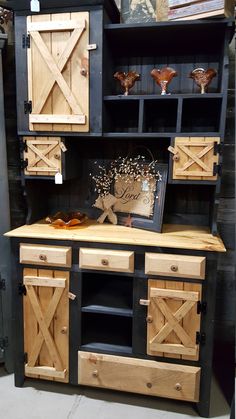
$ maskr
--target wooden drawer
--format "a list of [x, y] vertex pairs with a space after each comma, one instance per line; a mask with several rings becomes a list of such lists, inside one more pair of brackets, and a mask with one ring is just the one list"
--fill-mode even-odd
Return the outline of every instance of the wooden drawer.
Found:
[[20, 244], [20, 263], [24, 264], [28, 264], [48, 266], [71, 267], [71, 248], [69, 247], [53, 246], [28, 244]]
[[206, 259], [205, 257], [195, 256], [178, 255], [172, 254], [167, 254], [145, 253], [145, 273], [151, 275], [161, 275], [163, 276], [188, 278], [205, 279], [205, 265]]
[[181, 400], [198, 402], [199, 398], [200, 368], [187, 366], [176, 364], [161, 363], [159, 362], [132, 358], [84, 352], [78, 352], [78, 384], [104, 388], [108, 388], [123, 391], [132, 392]]
[[130, 251], [123, 251], [99, 249], [80, 248], [79, 263], [80, 268], [89, 269], [94, 269], [99, 270], [121, 272], [130, 272], [130, 273], [134, 272], [134, 252]]

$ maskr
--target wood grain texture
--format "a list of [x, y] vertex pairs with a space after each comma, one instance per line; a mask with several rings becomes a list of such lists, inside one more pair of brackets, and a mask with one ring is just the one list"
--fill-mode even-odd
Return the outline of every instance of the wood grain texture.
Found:
[[[28, 359], [25, 369], [26, 376], [35, 377], [39, 377], [50, 380], [68, 382], [69, 358], [69, 339], [68, 335], [69, 325], [69, 300], [68, 296], [69, 286], [69, 273], [57, 271], [24, 269], [24, 280], [23, 282], [26, 287], [26, 295], [24, 298], [25, 311], [24, 309], [24, 319], [25, 325], [24, 330], [25, 350], [27, 351]], [[29, 313], [29, 307], [31, 307], [31, 311]], [[32, 317], [28, 318], [29, 314]]]
[[[199, 390], [200, 368], [165, 363], [131, 358], [85, 352], [78, 352], [78, 384], [114, 389], [122, 391], [132, 392], [189, 401], [198, 401], [199, 395]], [[177, 382], [181, 387], [179, 392], [177, 389]]]
[[205, 279], [205, 266], [206, 258], [199, 256], [187, 256], [167, 254], [149, 253], [145, 253], [145, 273], [151, 275], [160, 275], [186, 278]]
[[121, 226], [116, 226], [108, 224], [101, 225], [93, 221], [87, 221], [81, 227], [70, 229], [56, 229], [42, 221], [42, 222], [30, 225], [25, 225], [9, 232], [5, 234], [8, 237], [31, 238], [36, 238], [62, 240], [85, 241], [103, 243], [125, 244], [154, 246], [158, 246], [183, 249], [225, 252], [225, 248], [223, 243], [219, 236], [213, 236], [209, 233], [209, 229], [205, 227], [198, 227], [179, 225], [164, 225], [163, 233], [157, 233]]
[[130, 272], [130, 273], [134, 272], [134, 252], [113, 250], [92, 249], [84, 248], [80, 248], [79, 255], [79, 265], [81, 269], [92, 269], [108, 271], [123, 272]]
[[[31, 39], [31, 47], [28, 52], [28, 62], [29, 98], [32, 102], [33, 109], [29, 117], [30, 130], [45, 131], [71, 131], [74, 124], [73, 130], [79, 131], [88, 132], [89, 128], [89, 54], [87, 48], [89, 41], [89, 12], [80, 12], [78, 13], [68, 13], [31, 16], [27, 17], [27, 29]], [[40, 73], [39, 77], [36, 73]]]
[[69, 247], [52, 246], [42, 245], [37, 245], [23, 244], [23, 242], [20, 246], [20, 263], [37, 264], [37, 265], [71, 267], [71, 248]]

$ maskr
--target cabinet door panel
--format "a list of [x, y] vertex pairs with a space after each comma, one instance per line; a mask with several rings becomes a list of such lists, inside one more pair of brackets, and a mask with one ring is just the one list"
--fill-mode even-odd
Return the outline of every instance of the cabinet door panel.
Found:
[[27, 362], [25, 366], [25, 375], [31, 377], [36, 377], [58, 381], [68, 382], [69, 336], [69, 301], [68, 297], [69, 285], [69, 273], [65, 272], [46, 270], [28, 269], [24, 269], [24, 277], [23, 282], [26, 288], [26, 294], [24, 297], [24, 349], [27, 354]]
[[52, 14], [32, 16], [28, 16], [27, 21], [27, 31], [30, 36], [30, 47], [28, 51], [28, 91], [29, 99], [32, 103], [32, 111], [29, 117], [30, 131], [72, 131], [89, 132], [89, 126], [89, 54], [87, 49], [89, 42], [89, 12], [72, 13]]
[[195, 284], [171, 281], [149, 280], [148, 289], [148, 299], [149, 303], [147, 321], [147, 353], [150, 355], [163, 356], [193, 360], [198, 360], [199, 356], [199, 346], [196, 342], [196, 333], [200, 331], [200, 315], [197, 311], [198, 303], [201, 299], [201, 284]]

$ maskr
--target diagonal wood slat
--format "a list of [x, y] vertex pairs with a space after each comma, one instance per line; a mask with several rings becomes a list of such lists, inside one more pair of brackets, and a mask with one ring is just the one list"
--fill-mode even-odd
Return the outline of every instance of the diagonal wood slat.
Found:
[[195, 343], [193, 342], [191, 338], [185, 331], [178, 321], [174, 316], [169, 308], [165, 302], [162, 298], [157, 298], [159, 308], [170, 324], [172, 328], [183, 344], [184, 346], [189, 347], [195, 347]]
[[[197, 154], [195, 155], [200, 159], [210, 151], [213, 149], [213, 145], [209, 145], [207, 146]], [[189, 160], [182, 168], [182, 170], [186, 170], [188, 168], [193, 164], [196, 162], [192, 160]], [[210, 170], [210, 168], [207, 169]]]
[[36, 339], [37, 347], [34, 346], [34, 351], [31, 352], [30, 362], [28, 362], [28, 366], [34, 366], [38, 356], [41, 346], [44, 340], [50, 355], [55, 366], [56, 370], [60, 371], [64, 369], [62, 363], [60, 356], [53, 339], [48, 329], [50, 325], [51, 321], [63, 292], [63, 288], [56, 288], [45, 318], [41, 309], [39, 300], [37, 295], [33, 286], [26, 286], [27, 291], [34, 313], [39, 325], [40, 331]]
[[203, 170], [207, 171], [211, 170], [198, 156], [198, 154], [194, 154], [191, 150], [186, 147], [187, 146], [181, 145], [179, 143], [178, 147], [188, 156], [193, 160], [190, 165], [194, 163], [198, 164]]
[[[173, 328], [170, 323], [166, 323], [163, 327], [158, 333], [150, 342], [150, 344], [156, 343], [160, 343], [164, 341], [171, 332], [173, 329]], [[173, 314], [175, 318], [179, 323], [191, 309], [195, 304], [195, 301], [187, 301]]]
[[73, 93], [66, 82], [59, 68], [47, 47], [39, 33], [40, 32], [31, 32], [31, 35], [40, 53], [48, 67], [52, 75], [59, 86], [74, 114], [83, 114], [83, 113]]
[[[86, 27], [85, 21], [84, 20], [83, 25], [80, 29], [74, 29], [70, 38], [68, 41], [66, 46], [57, 63], [57, 66], [60, 72], [62, 72], [72, 53], [82, 34]], [[45, 103], [56, 81], [54, 75], [50, 73], [47, 78], [45, 84], [42, 89], [41, 93], [37, 101], [38, 102], [34, 104], [32, 112], [34, 114], [40, 114]]]
[[45, 164], [49, 167], [47, 168], [57, 169], [53, 162], [46, 157], [46, 154], [49, 154], [53, 149], [57, 147], [58, 143], [56, 144], [50, 145], [47, 149], [41, 150], [40, 150], [37, 148], [32, 144], [28, 144], [28, 146], [38, 157], [30, 163], [32, 167], [36, 165], [40, 160], [43, 160]]

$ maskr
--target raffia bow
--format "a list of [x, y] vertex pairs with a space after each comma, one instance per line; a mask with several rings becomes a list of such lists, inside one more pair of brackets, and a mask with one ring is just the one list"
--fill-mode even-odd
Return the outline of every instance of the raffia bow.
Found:
[[107, 217], [112, 224], [117, 224], [117, 217], [115, 213], [113, 212], [112, 207], [117, 201], [117, 198], [111, 194], [109, 194], [104, 197], [98, 197], [95, 202], [94, 207], [95, 207], [102, 210], [103, 212], [97, 221], [100, 223], [103, 223]]

